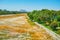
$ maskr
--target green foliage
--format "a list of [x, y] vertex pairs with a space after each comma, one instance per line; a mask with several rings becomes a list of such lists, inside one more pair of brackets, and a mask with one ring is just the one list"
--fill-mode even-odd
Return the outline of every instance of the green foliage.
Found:
[[[31, 20], [37, 22], [41, 24], [45, 24], [44, 25], [49, 27], [47, 28], [50, 28], [54, 31], [58, 32], [60, 34], [58, 30], [58, 29], [55, 28], [60, 27], [60, 10], [56, 11], [57, 10], [53, 10], [43, 9], [41, 10], [34, 10], [31, 12], [27, 13]], [[59, 28], [59, 30], [60, 30], [60, 29]]]
[[57, 15], [57, 20], [60, 21], [60, 14], [58, 17]]
[[53, 22], [52, 21], [50, 25], [53, 30], [54, 31], [58, 30], [56, 28], [58, 27], [58, 23], [55, 19]]

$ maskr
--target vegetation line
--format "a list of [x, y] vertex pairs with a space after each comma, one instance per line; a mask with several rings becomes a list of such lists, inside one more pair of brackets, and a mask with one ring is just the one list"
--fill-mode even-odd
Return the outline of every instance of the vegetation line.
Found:
[[47, 31], [52, 37], [52, 34], [54, 39], [55, 37], [55, 40], [59, 40], [60, 38], [60, 36], [52, 31], [46, 28], [42, 25], [36, 22], [34, 23], [39, 26], [40, 27], [41, 27]]
[[41, 10], [34, 10], [31, 12], [27, 13], [27, 14], [32, 21], [37, 22], [40, 24], [42, 24], [47, 28], [55, 32], [60, 35], [60, 10], [56, 10], [58, 11], [54, 10], [43, 9]]

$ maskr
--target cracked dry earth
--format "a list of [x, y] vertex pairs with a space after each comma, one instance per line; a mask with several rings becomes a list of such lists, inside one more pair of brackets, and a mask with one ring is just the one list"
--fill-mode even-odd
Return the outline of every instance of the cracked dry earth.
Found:
[[26, 14], [16, 14], [12, 15], [8, 15], [0, 16], [0, 40], [57, 40], [54, 38], [44, 29], [35, 24], [32, 25], [31, 22], [30, 23]]

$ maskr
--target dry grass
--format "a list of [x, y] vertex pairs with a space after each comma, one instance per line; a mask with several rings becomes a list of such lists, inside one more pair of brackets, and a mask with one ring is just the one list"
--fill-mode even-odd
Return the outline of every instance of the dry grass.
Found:
[[[26, 14], [15, 14], [17, 15], [4, 16], [0, 16], [0, 22], [3, 22], [2, 24], [0, 23], [0, 30], [7, 30], [11, 33], [8, 33], [8, 35], [12, 33], [13, 32], [14, 33], [18, 33], [22, 35], [24, 33], [26, 33], [26, 35], [29, 34], [30, 38], [28, 37], [24, 38], [26, 39], [22, 38], [24, 40], [53, 40], [53, 38], [42, 28], [41, 28], [34, 24], [35, 25], [31, 25], [31, 22], [26, 21], [28, 20], [28, 19]], [[21, 40], [20, 36], [19, 39], [20, 40]], [[24, 34], [23, 36], [25, 37]], [[12, 39], [13, 39], [13, 38], [12, 37]]]

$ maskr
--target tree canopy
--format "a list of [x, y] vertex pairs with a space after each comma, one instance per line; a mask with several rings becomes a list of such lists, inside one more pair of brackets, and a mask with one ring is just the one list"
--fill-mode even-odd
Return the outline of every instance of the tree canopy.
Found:
[[[59, 28], [58, 30], [57, 27], [60, 27], [60, 10], [53, 10], [43, 9], [41, 10], [34, 10], [31, 12], [27, 13], [31, 20], [39, 23], [49, 27], [50, 28], [57, 33], [58, 33], [60, 34], [60, 32], [59, 30], [60, 30]], [[58, 32], [58, 31], [59, 31], [59, 32]]]

